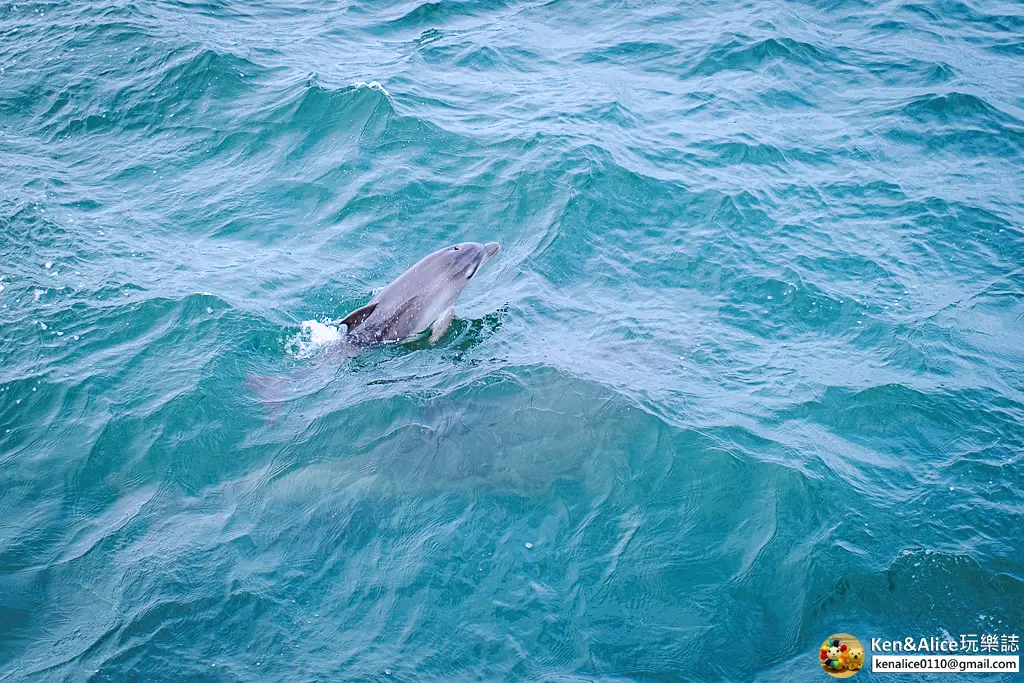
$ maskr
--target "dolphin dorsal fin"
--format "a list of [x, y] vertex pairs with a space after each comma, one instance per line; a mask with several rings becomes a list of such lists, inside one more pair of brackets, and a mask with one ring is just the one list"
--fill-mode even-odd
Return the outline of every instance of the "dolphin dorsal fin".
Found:
[[343, 324], [347, 326], [347, 331], [350, 331], [366, 320], [373, 312], [377, 307], [378, 303], [370, 303], [350, 313], [343, 319], [339, 321], [339, 324]]

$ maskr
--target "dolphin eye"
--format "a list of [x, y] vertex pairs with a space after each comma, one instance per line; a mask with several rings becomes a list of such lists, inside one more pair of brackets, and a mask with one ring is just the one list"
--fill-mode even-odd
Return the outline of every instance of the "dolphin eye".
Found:
[[459, 249], [459, 247], [457, 246], [453, 246], [453, 250], [456, 251], [460, 250]]

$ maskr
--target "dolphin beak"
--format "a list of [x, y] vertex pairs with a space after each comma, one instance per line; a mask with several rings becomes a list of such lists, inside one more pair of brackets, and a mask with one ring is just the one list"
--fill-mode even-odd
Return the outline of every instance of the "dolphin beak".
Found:
[[484, 248], [485, 260], [489, 260], [495, 255], [497, 254], [500, 249], [499, 243], [495, 242], [489, 242], [484, 244]]

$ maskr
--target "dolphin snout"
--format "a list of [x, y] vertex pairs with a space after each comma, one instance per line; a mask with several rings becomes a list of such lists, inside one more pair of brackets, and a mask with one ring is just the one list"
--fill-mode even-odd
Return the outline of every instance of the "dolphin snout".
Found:
[[484, 245], [484, 252], [486, 259], [492, 258], [500, 249], [499, 243], [495, 242], [489, 242]]

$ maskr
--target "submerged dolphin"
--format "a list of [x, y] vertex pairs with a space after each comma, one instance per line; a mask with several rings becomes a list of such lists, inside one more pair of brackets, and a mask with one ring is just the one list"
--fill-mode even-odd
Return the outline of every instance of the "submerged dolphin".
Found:
[[443, 336], [453, 319], [455, 302], [461, 292], [482, 265], [491, 259], [501, 249], [497, 242], [486, 243], [466, 242], [440, 249], [422, 259], [373, 297], [368, 304], [350, 313], [337, 323], [346, 325], [345, 341], [360, 346], [412, 338], [430, 329], [430, 342], [435, 342]]

